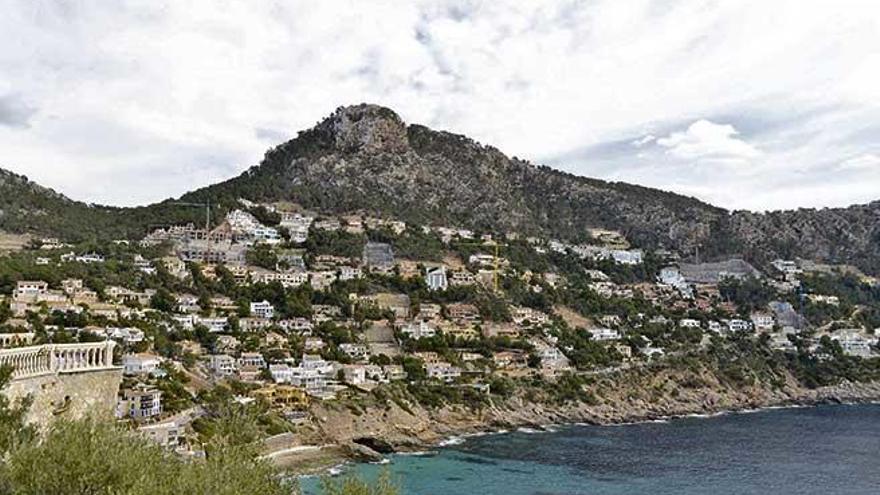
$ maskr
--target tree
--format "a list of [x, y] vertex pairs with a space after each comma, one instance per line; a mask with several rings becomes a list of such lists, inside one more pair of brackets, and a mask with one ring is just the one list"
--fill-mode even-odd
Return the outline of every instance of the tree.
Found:
[[150, 304], [153, 309], [165, 312], [173, 312], [177, 306], [177, 302], [175, 298], [168, 290], [161, 286], [151, 298]]
[[296, 487], [279, 479], [273, 467], [259, 458], [251, 448], [217, 441], [211, 442], [205, 462], [188, 462], [167, 452], [159, 446], [111, 424], [88, 420], [70, 422], [59, 421], [53, 425], [40, 442], [29, 442], [11, 451], [0, 479], [3, 493], [28, 495], [77, 493], [86, 495], [116, 493], [131, 495], [169, 495], [183, 493], [208, 493], [224, 495], [236, 495], [244, 493], [257, 493], [269, 495], [293, 495]]
[[274, 252], [271, 247], [265, 244], [260, 244], [247, 251], [246, 256], [248, 263], [267, 269], [274, 270], [278, 261], [277, 255]]
[[399, 488], [391, 479], [391, 475], [387, 469], [381, 472], [375, 484], [372, 486], [352, 475], [347, 476], [342, 479], [337, 481], [327, 477], [323, 478], [321, 483], [322, 493], [325, 495], [398, 495], [400, 492]]

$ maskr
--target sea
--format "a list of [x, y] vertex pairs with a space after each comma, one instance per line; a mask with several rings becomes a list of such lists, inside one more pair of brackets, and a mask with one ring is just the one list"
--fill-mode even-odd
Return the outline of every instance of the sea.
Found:
[[[758, 494], [779, 495], [839, 494], [880, 495], [880, 405], [866, 404], [773, 409], [724, 414], [708, 417], [686, 417], [652, 422], [609, 426], [571, 425], [509, 431], [465, 438], [450, 438], [435, 450], [421, 453], [392, 455], [384, 464], [350, 464], [333, 472], [341, 476], [351, 473], [373, 480], [381, 470], [388, 470], [405, 495], [544, 495], [693, 494], [726, 495]], [[319, 478], [309, 477], [300, 480], [305, 495], [320, 495]]]

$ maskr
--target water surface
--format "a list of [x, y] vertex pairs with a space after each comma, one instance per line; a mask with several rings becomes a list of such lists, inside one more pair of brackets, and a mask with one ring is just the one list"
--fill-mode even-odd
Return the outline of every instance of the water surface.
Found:
[[[395, 455], [387, 466], [363, 465], [348, 467], [367, 478], [374, 478], [382, 467], [389, 468], [407, 495], [497, 495], [738, 494], [802, 495], [807, 494], [880, 494], [880, 405], [839, 405], [740, 413], [706, 418], [684, 418], [664, 422], [614, 426], [570, 426], [539, 433], [521, 431], [466, 439], [464, 443], [439, 449], [429, 456]], [[320, 494], [315, 478], [302, 480], [306, 495]]]

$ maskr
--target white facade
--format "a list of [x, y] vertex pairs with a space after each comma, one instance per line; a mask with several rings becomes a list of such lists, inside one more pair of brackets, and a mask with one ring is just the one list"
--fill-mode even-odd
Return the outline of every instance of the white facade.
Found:
[[274, 307], [267, 301], [266, 300], [259, 302], [254, 302], [250, 303], [250, 311], [253, 316], [258, 318], [271, 319], [274, 317]]
[[593, 328], [588, 330], [591, 334], [594, 340], [599, 341], [605, 341], [618, 340], [622, 337], [619, 331], [607, 328]]
[[448, 282], [445, 267], [427, 268], [426, 275], [426, 283], [429, 289], [433, 291], [440, 290], [446, 290], [448, 286]]
[[417, 322], [412, 322], [401, 327], [401, 332], [413, 339], [429, 338], [436, 335], [436, 329], [428, 323], [424, 321]]
[[160, 369], [161, 360], [158, 356], [147, 354], [128, 354], [123, 356], [122, 361], [124, 374], [131, 375], [141, 375], [153, 373]]

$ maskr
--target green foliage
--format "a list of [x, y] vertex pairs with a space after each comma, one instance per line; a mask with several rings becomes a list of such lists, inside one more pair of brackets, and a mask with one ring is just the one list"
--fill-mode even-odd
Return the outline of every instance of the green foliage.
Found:
[[441, 261], [446, 251], [446, 247], [435, 233], [425, 233], [418, 227], [410, 226], [403, 234], [398, 235], [387, 228], [367, 231], [369, 241], [387, 243], [392, 245], [395, 256], [405, 259], [433, 261]]
[[322, 491], [322, 495], [397, 495], [401, 492], [399, 488], [393, 481], [389, 472], [386, 468], [380, 474], [376, 482], [371, 485], [352, 475], [348, 475], [340, 480], [335, 480], [328, 477], [322, 478], [321, 485]]
[[244, 493], [258, 493], [270, 495], [293, 494], [295, 487], [288, 485], [277, 477], [275, 470], [266, 462], [258, 459], [250, 448], [245, 446], [233, 446], [219, 442], [212, 444], [205, 461], [187, 462], [147, 440], [121, 430], [111, 425], [88, 420], [73, 422], [60, 421], [54, 424], [40, 441], [26, 444], [12, 450], [0, 478], [5, 493], [17, 495], [69, 494], [100, 495], [114, 493], [130, 495], [149, 494], [211, 493], [225, 495], [238, 495]]
[[271, 270], [275, 269], [278, 262], [278, 258], [271, 246], [264, 244], [258, 244], [246, 252], [247, 263]]
[[360, 258], [363, 253], [363, 249], [366, 242], [366, 236], [359, 234], [352, 234], [342, 230], [332, 231], [312, 228], [310, 231], [308, 238], [305, 244], [306, 249], [311, 253], [317, 255], [325, 254], [353, 258]]
[[[0, 455], [28, 442], [33, 440], [36, 431], [25, 423], [26, 413], [31, 401], [26, 399], [12, 404], [4, 394], [0, 393]], [[11, 378], [13, 370], [10, 366], [0, 366], [0, 390], [4, 389]], [[0, 468], [0, 474], [2, 474], [2, 468]]]
[[723, 298], [736, 304], [739, 309], [746, 313], [765, 307], [774, 298], [775, 294], [774, 290], [755, 277], [749, 277], [743, 280], [739, 280], [734, 278], [725, 278], [718, 284], [718, 288]]

